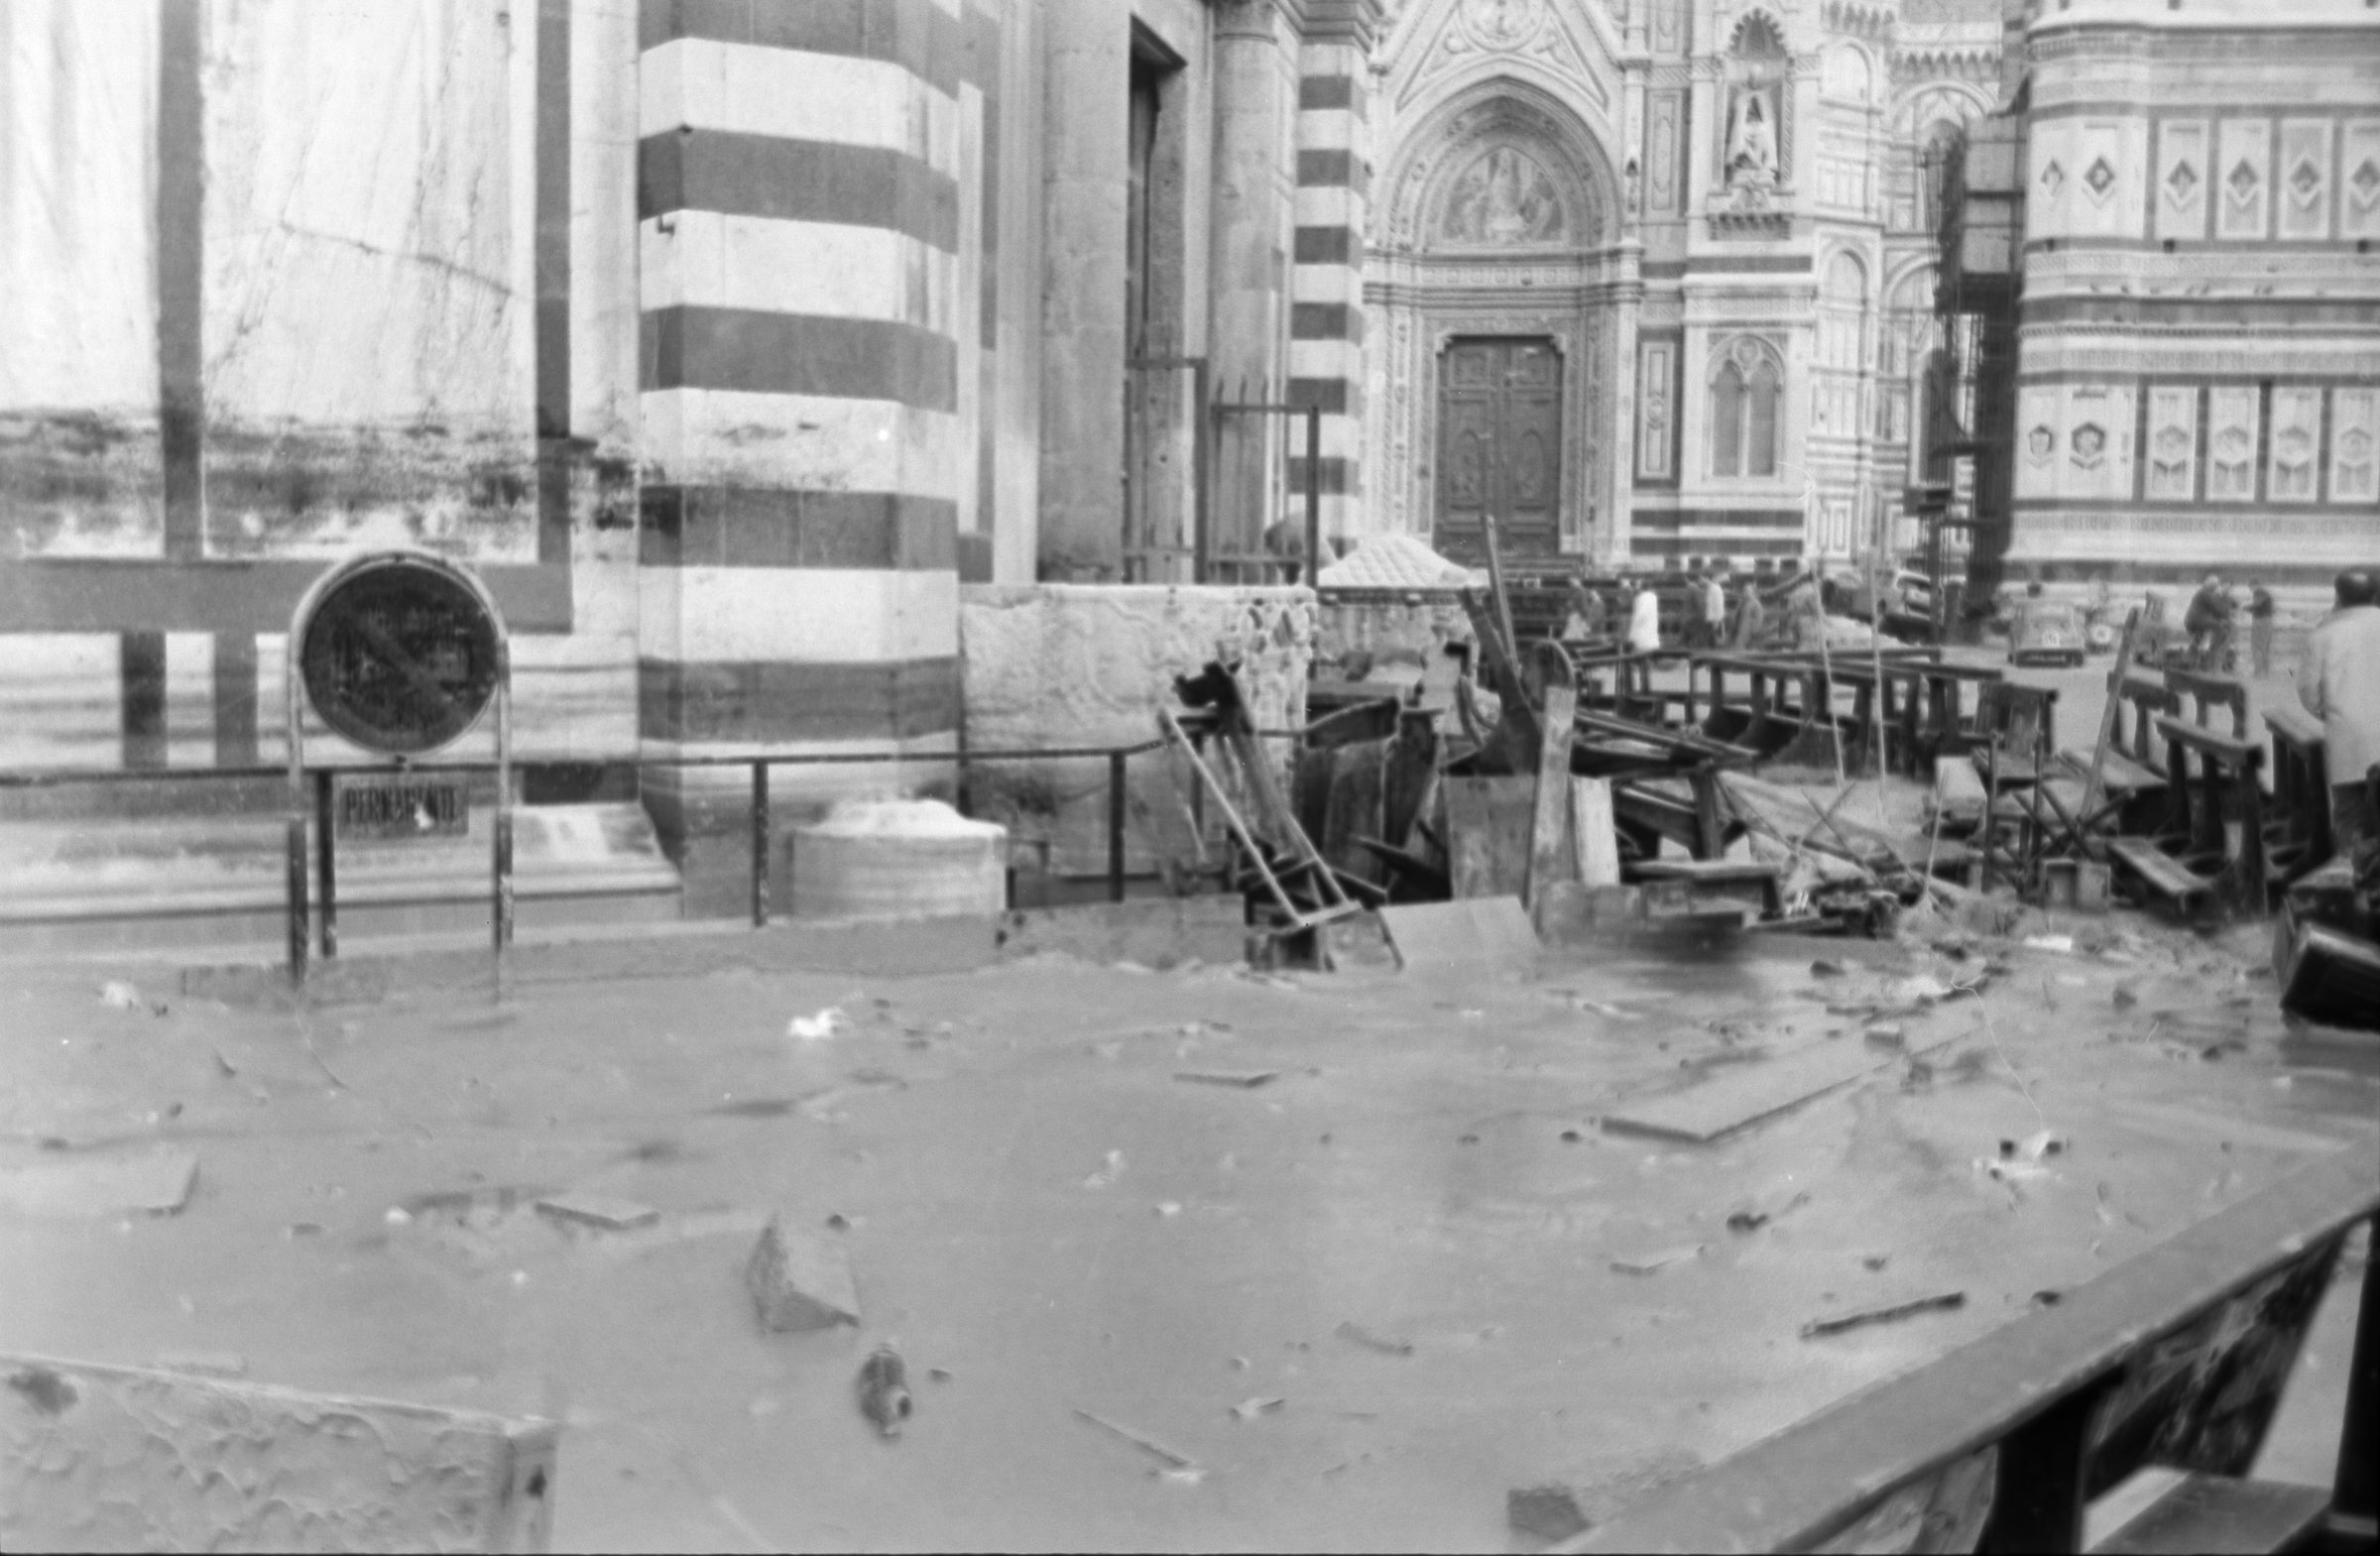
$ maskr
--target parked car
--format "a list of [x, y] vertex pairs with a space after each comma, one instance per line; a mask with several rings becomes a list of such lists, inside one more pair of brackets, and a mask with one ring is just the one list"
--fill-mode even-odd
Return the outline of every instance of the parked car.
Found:
[[2009, 663], [2019, 664], [2031, 661], [2063, 662], [2072, 665], [2083, 664], [2087, 644], [2087, 631], [2079, 607], [2029, 597], [2016, 604], [2009, 639]]

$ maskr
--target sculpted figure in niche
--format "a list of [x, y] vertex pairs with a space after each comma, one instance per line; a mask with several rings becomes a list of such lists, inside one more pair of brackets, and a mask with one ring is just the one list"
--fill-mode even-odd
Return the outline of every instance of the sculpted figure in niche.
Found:
[[1563, 220], [1559, 198], [1543, 169], [1516, 148], [1505, 146], [1488, 151], [1461, 178], [1450, 199], [1442, 228], [1443, 235], [1451, 241], [1505, 245], [1551, 241], [1561, 235]]
[[1727, 187], [1769, 189], [1775, 187], [1778, 178], [1777, 149], [1773, 112], [1765, 89], [1757, 86], [1737, 87], [1731, 109], [1726, 168]]

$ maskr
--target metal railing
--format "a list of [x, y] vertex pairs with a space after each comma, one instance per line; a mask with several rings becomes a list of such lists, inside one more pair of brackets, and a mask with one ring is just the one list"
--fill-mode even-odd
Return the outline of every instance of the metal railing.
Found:
[[[310, 791], [313, 858], [309, 873], [305, 817], [293, 812], [287, 832], [286, 910], [288, 958], [293, 983], [302, 984], [317, 933], [321, 958], [336, 959], [339, 946], [335, 809], [336, 779], [345, 775], [482, 774], [502, 771], [496, 759], [381, 763], [226, 766], [179, 769], [72, 769], [0, 771], [0, 790], [54, 788], [96, 783], [216, 780], [298, 779], [293, 787]], [[1130, 759], [1165, 748], [1163, 738], [1124, 745], [951, 751], [775, 752], [728, 756], [691, 756], [636, 762], [637, 769], [748, 769], [750, 785], [750, 920], [756, 929], [771, 921], [772, 770], [782, 767], [866, 766], [899, 762], [948, 763], [957, 769], [960, 809], [965, 812], [970, 769], [983, 764], [1102, 760], [1106, 763], [1106, 898], [1121, 902], [1127, 896], [1126, 846]], [[491, 836], [490, 898], [492, 951], [500, 955], [514, 940], [514, 865], [510, 827], [497, 827]], [[1351, 707], [1298, 728], [1258, 730], [1264, 740], [1303, 740], [1324, 726], [1363, 710]], [[312, 900], [309, 874], [319, 887], [318, 912]]]

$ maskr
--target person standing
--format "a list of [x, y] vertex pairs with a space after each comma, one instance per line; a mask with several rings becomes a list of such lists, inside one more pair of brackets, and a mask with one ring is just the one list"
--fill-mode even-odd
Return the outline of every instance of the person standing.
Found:
[[1818, 581], [1814, 574], [1802, 573], [1789, 589], [1785, 603], [1796, 647], [1806, 652], [1816, 652], [1822, 647], [1825, 636], [1825, 614]]
[[2248, 610], [2251, 638], [2251, 673], [2258, 678], [2271, 675], [2271, 661], [2276, 620], [2276, 604], [2267, 586], [2262, 581], [2251, 581]]
[[2339, 573], [2334, 584], [2336, 608], [2315, 628], [2298, 678], [2299, 699], [2308, 711], [2323, 721], [2334, 846], [2337, 855], [2354, 861], [2359, 850], [2380, 846], [2380, 814], [2376, 814], [2366, 775], [2380, 762], [2380, 571], [2357, 567]]
[[1649, 583], [1640, 582], [1633, 597], [1627, 634], [1628, 647], [1635, 652], [1650, 652], [1660, 647], [1658, 599]]
[[1753, 649], [1765, 627], [1765, 609], [1760, 598], [1756, 577], [1746, 576], [1740, 590], [1738, 607], [1734, 620], [1733, 647], [1739, 651]]
[[1704, 648], [1718, 648], [1723, 643], [1727, 623], [1726, 594], [1717, 569], [1705, 575], [1699, 585], [1705, 629]]
[[2218, 574], [2209, 573], [2194, 596], [2185, 614], [2184, 627], [2190, 635], [2193, 666], [2199, 670], [2219, 672], [2224, 669], [2223, 660], [2228, 655], [2234, 604]]

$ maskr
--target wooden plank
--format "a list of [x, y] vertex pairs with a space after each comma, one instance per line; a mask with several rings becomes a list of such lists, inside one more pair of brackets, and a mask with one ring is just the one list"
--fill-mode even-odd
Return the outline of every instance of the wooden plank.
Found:
[[0, 1167], [0, 1210], [37, 1217], [69, 1219], [116, 1215], [132, 1212], [169, 1216], [179, 1211], [189, 1198], [197, 1172], [197, 1157], [187, 1149], [167, 1146], [132, 1152], [51, 1155]]
[[1408, 973], [1451, 972], [1475, 978], [1483, 972], [1496, 978], [1519, 977], [1533, 968], [1539, 945], [1528, 914], [1517, 897], [1507, 896], [1443, 902], [1384, 906], [1378, 914], [1401, 967]]
[[1934, 1362], [1870, 1386], [1712, 1467], [1650, 1494], [1557, 1552], [1813, 1549], [1908, 1485], [2004, 1438], [2154, 1344], [2380, 1210], [2380, 1156], [2342, 1150], [2216, 1214], [2070, 1292], [2060, 1304], [2033, 1310]]
[[2328, 1489], [2187, 1474], [2152, 1504], [2090, 1549], [2094, 1556], [2257, 1556], [2292, 1548], [2320, 1523], [2330, 1501]]
[[1609, 779], [1595, 778], [1577, 778], [1571, 783], [1578, 879], [1589, 889], [1619, 886], [1621, 882], [1612, 788]]
[[[1828, 1040], [1763, 1063], [1730, 1067], [1725, 1074], [1688, 1090], [1626, 1104], [1602, 1119], [1604, 1131], [1707, 1143], [1774, 1116], [1858, 1079], [1901, 1063], [1902, 1055], [1881, 1056], [1875, 1048], [1844, 1038]], [[1954, 1040], [1946, 1036], [1908, 1051], [1912, 1055], [1933, 1051]]]
[[0, 1358], [0, 1546], [13, 1550], [97, 1549], [542, 1551], [548, 1547], [557, 1430], [550, 1422], [29, 1356]]
[[2136, 606], [2127, 615], [2114, 662], [2110, 669], [2100, 725], [2091, 758], [2079, 814], [2086, 818], [2095, 810], [2102, 788], [2102, 778], [2106, 760], [2112, 746], [2122, 699], [2120, 693], [2131, 662], [2133, 645], [2141, 613]]
[[1575, 730], [1576, 686], [1567, 658], [1556, 646], [1548, 645], [1546, 682], [1540, 727], [1542, 734], [1534, 793], [1526, 902], [1536, 904], [1553, 882], [1576, 878], [1576, 852], [1569, 833], [1571, 801], [1571, 749]]
[[1519, 896], [1526, 885], [1535, 795], [1535, 778], [1527, 777], [1449, 777], [1443, 781], [1447, 804], [1449, 874], [1455, 898]]

